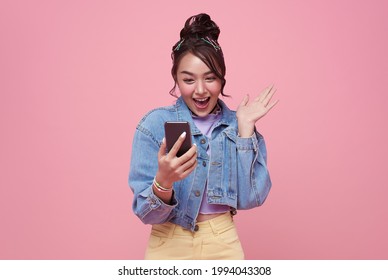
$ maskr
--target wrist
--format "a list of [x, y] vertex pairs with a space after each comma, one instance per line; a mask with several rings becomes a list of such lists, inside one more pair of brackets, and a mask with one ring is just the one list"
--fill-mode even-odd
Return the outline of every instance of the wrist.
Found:
[[238, 129], [238, 136], [242, 138], [247, 138], [251, 137], [254, 133], [254, 127], [243, 127], [239, 126]]
[[238, 119], [238, 133], [240, 137], [244, 138], [248, 138], [252, 136], [254, 132], [255, 123], [252, 123], [248, 121], [243, 121], [245, 120]]
[[164, 189], [172, 189], [173, 184], [174, 183], [168, 180], [165, 180], [163, 177], [158, 174], [156, 174], [156, 176], [154, 178], [154, 182], [156, 186], [157, 187], [161, 186], [163, 190]]
[[154, 177], [153, 184], [153, 185], [158, 192], [165, 193], [171, 193], [173, 189], [172, 190], [172, 186], [171, 188], [166, 188], [159, 184], [155, 179]]

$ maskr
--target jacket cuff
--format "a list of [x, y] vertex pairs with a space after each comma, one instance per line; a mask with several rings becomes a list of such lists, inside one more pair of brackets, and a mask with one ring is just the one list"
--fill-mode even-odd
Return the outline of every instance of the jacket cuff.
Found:
[[251, 137], [247, 138], [241, 138], [238, 134], [236, 141], [236, 146], [238, 150], [252, 150], [257, 151], [258, 149], [258, 140], [255, 132]]
[[153, 188], [151, 186], [151, 190], [147, 198], [150, 204], [150, 208], [152, 209], [156, 209], [160, 207], [162, 207], [162, 209], [166, 209], [171, 210], [177, 206], [178, 202], [175, 197], [175, 193], [173, 189], [172, 192], [171, 204], [168, 204], [161, 200], [154, 192]]

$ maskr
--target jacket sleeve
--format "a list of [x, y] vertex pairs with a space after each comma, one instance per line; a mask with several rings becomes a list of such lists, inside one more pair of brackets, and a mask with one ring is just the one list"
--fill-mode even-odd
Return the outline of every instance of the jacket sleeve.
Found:
[[165, 203], [154, 194], [152, 186], [153, 180], [158, 168], [158, 162], [157, 155], [161, 143], [153, 136], [151, 132], [141, 125], [138, 125], [134, 137], [132, 145], [132, 153], [130, 165], [129, 181], [129, 185], [134, 194], [133, 203], [132, 207], [134, 212], [141, 220], [144, 224], [157, 224], [167, 222], [170, 218], [172, 211], [178, 203], [173, 193], [171, 205]]
[[248, 209], [260, 206], [263, 204], [267, 197], [272, 185], [267, 167], [267, 153], [264, 139], [257, 131], [249, 138], [236, 137], [237, 169], [238, 199], [237, 203], [238, 209]]

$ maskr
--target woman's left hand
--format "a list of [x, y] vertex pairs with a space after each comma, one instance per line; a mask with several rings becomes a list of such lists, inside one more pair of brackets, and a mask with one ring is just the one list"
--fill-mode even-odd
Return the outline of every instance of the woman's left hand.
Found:
[[271, 102], [272, 97], [276, 91], [272, 85], [264, 90], [254, 99], [248, 105], [249, 99], [249, 95], [245, 96], [243, 100], [240, 104], [237, 110], [236, 114], [238, 121], [238, 129], [240, 137], [245, 138], [250, 137], [253, 135], [255, 123], [264, 116], [277, 104], [279, 100]]

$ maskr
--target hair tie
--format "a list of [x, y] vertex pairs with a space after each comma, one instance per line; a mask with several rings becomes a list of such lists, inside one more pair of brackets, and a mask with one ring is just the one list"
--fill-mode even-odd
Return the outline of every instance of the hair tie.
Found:
[[203, 37], [200, 39], [207, 43], [213, 46], [213, 48], [217, 51], [221, 49], [221, 48], [215, 40], [211, 39], [207, 36], [208, 37], [204, 38]]
[[178, 51], [180, 49], [181, 45], [185, 40], [186, 39], [181, 39], [181, 40], [178, 44], [174, 49], [173, 51]]

